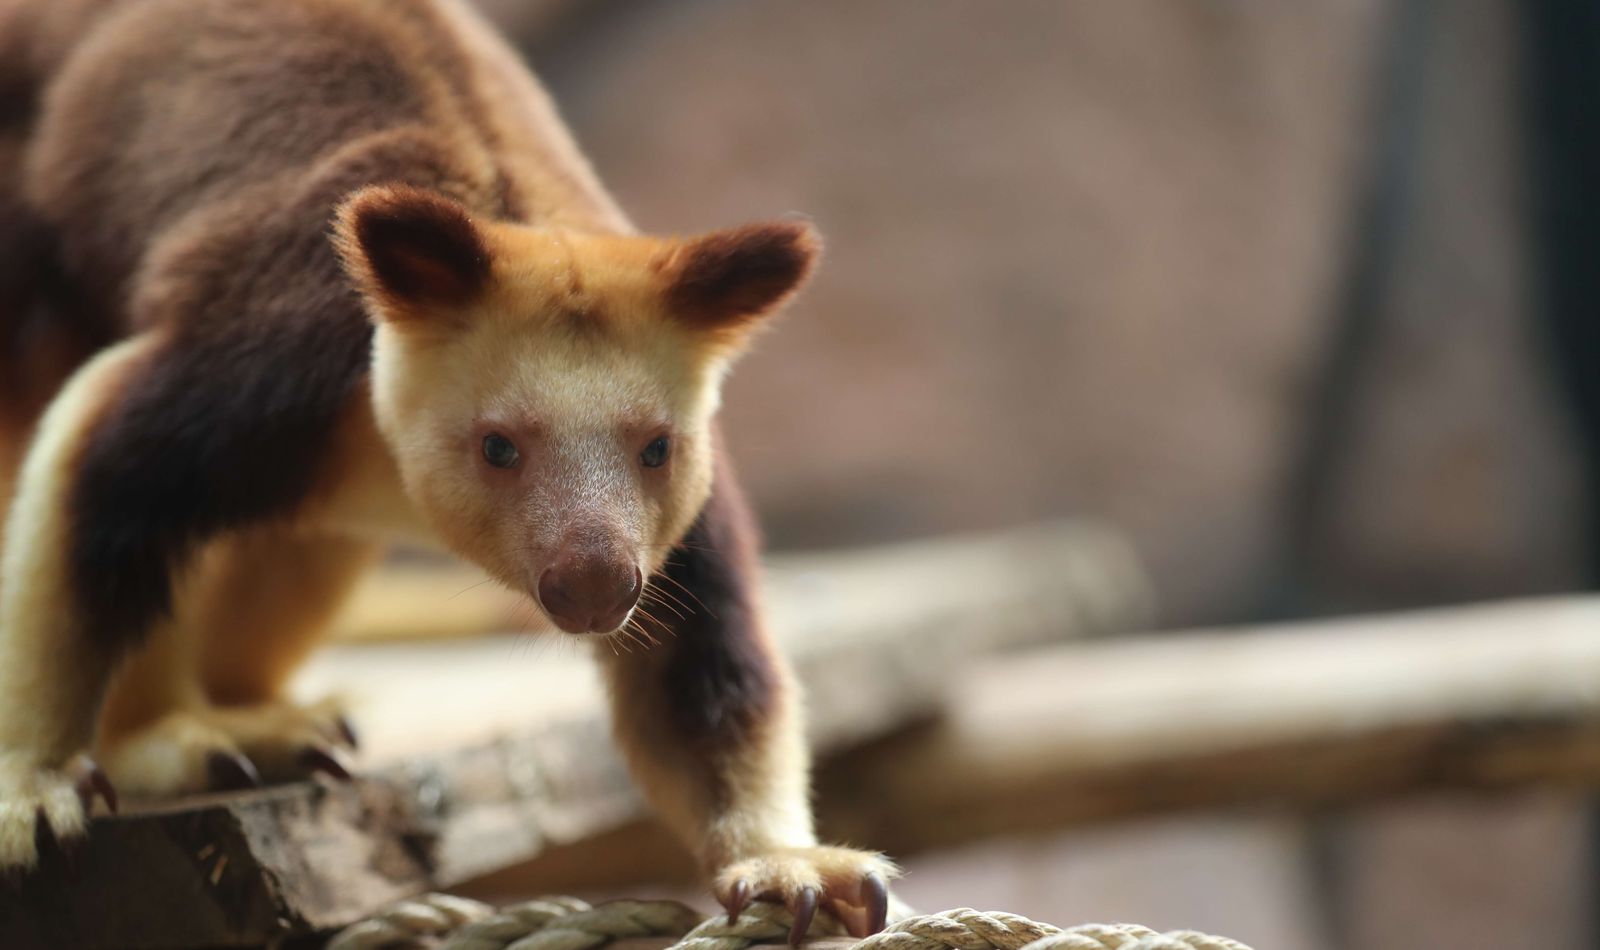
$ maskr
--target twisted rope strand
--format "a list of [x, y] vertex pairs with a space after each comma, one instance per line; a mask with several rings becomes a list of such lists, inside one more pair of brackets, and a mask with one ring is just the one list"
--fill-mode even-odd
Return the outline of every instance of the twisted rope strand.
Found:
[[1129, 924], [1084, 924], [1036, 941], [1028, 946], [1028, 950], [1251, 950], [1248, 946], [1230, 939], [1212, 936], [1189, 930], [1158, 933], [1146, 927]]
[[[666, 950], [748, 950], [752, 945], [785, 941], [793, 918], [783, 906], [767, 903], [751, 904], [735, 922], [722, 915], [705, 918], [680, 902], [620, 900], [594, 906], [570, 897], [543, 897], [494, 911], [488, 905], [447, 895], [433, 894], [399, 903], [340, 933], [328, 946], [328, 950], [593, 950], [617, 939], [631, 937], [677, 937]], [[1237, 941], [1186, 930], [1158, 933], [1143, 926], [1123, 924], [1090, 924], [1064, 929], [1014, 914], [959, 908], [936, 914], [905, 917], [889, 925], [884, 931], [854, 943], [847, 950], [1251, 950]], [[808, 933], [809, 937], [842, 934], [839, 924], [829, 916], [819, 916]]]
[[[666, 950], [744, 950], [753, 944], [786, 942], [794, 918], [787, 909], [777, 904], [758, 902], [745, 907], [736, 921], [730, 921], [724, 913], [707, 918]], [[843, 929], [830, 915], [818, 915], [807, 934], [817, 936], [843, 934]]]
[[542, 898], [506, 908], [500, 913], [464, 927], [440, 946], [439, 950], [589, 950], [619, 938], [643, 936], [679, 936], [690, 930], [701, 918], [697, 911], [673, 901], [613, 901], [596, 908], [572, 898]]
[[969, 908], [957, 908], [942, 913], [908, 917], [892, 923], [882, 932], [859, 942], [852, 950], [1017, 950], [1040, 938], [1059, 933], [1061, 928], [1035, 922], [1022, 916], [1001, 912], [982, 912]]
[[368, 919], [346, 928], [329, 943], [327, 950], [371, 950], [377, 948], [404, 950], [429, 946], [428, 939], [448, 934], [464, 925], [493, 914], [493, 908], [481, 902], [439, 893], [430, 893], [411, 900], [400, 901]]

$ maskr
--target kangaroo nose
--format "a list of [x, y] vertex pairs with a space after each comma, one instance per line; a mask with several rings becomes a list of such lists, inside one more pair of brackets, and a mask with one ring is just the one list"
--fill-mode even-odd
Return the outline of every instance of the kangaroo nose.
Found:
[[639, 569], [631, 564], [592, 558], [569, 558], [559, 561], [541, 574], [537, 587], [537, 595], [542, 607], [559, 628], [569, 633], [610, 632], [620, 627], [639, 598], [642, 588], [642, 579]]

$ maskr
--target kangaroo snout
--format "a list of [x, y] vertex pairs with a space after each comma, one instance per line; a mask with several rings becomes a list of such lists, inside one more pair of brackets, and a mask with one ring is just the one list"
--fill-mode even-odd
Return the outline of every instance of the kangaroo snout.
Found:
[[541, 606], [558, 627], [568, 633], [610, 632], [620, 628], [639, 599], [642, 589], [642, 577], [639, 568], [629, 561], [581, 555], [568, 555], [559, 558], [540, 575], [537, 585], [537, 596]]

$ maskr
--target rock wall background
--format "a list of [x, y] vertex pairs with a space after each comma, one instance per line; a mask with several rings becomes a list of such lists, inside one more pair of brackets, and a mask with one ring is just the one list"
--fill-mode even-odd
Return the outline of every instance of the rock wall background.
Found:
[[[1009, 2], [832, 0], [800, 4], [699, 0], [521, 4], [500, 0], [489, 9], [522, 38], [602, 175], [643, 228], [683, 232], [793, 211], [812, 214], [829, 239], [829, 256], [812, 289], [737, 372], [726, 399], [732, 441], [776, 547], [845, 544], [1076, 514], [1105, 519], [1130, 531], [1155, 574], [1169, 625], [1247, 619], [1269, 598], [1274, 564], [1284, 556], [1283, 500], [1348, 254], [1372, 132], [1373, 82], [1394, 4], [1365, 0], [1318, 4]], [[1464, 599], [1567, 588], [1577, 583], [1573, 465], [1525, 309], [1510, 4], [1438, 5], [1427, 49], [1418, 181], [1378, 342], [1348, 395], [1358, 424], [1340, 457], [1315, 553], [1323, 610]]]
[[[1311, 534], [1294, 550], [1288, 503], [1348, 273], [1374, 140], [1383, 54], [1400, 2], [1343, 0], [1313, 4], [1210, 0], [1120, 2], [897, 0], [481, 0], [527, 49], [604, 177], [643, 228], [684, 232], [798, 210], [813, 216], [829, 239], [829, 258], [810, 291], [734, 376], [724, 410], [733, 444], [775, 547], [838, 545], [1067, 516], [1102, 518], [1128, 531], [1152, 570], [1168, 626], [1253, 620], [1285, 609], [1305, 613], [1377, 609], [1575, 589], [1585, 582], [1579, 460], [1530, 305], [1514, 2], [1430, 3], [1426, 40], [1415, 52], [1421, 85], [1412, 189], [1370, 345], [1337, 394], [1350, 431], [1333, 447]], [[1080, 919], [1097, 911], [1232, 934], [1264, 948], [1574, 947], [1593, 945], [1590, 808], [1574, 795], [1407, 801], [1301, 823], [1274, 816], [1199, 816], [991, 846], [914, 861], [909, 896], [933, 906], [983, 900], [1043, 918]], [[1289, 564], [1304, 568], [1295, 600], [1282, 597]]]

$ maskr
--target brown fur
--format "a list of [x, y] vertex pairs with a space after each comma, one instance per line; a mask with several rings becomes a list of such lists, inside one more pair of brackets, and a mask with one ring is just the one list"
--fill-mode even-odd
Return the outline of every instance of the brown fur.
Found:
[[364, 190], [340, 209], [346, 220], [336, 233], [349, 233], [353, 246], [344, 251], [343, 257], [357, 268], [367, 292], [382, 298], [388, 309], [404, 312], [465, 304], [486, 287], [490, 277], [490, 254], [463, 207], [422, 189], [379, 186]]
[[661, 704], [671, 710], [670, 729], [689, 744], [717, 756], [737, 747], [772, 717], [784, 683], [774, 665], [774, 650], [765, 630], [757, 590], [757, 527], [725, 454], [720, 453], [711, 497], [680, 547], [671, 554], [655, 583], [668, 604], [667, 592], [688, 603], [678, 607], [681, 617], [663, 607], [655, 612], [669, 628], [672, 639], [663, 652], [659, 683], [650, 687], [667, 694]]
[[[290, 769], [296, 751], [328, 732], [328, 716], [279, 703], [277, 693], [367, 555], [370, 531], [431, 531], [511, 584], [526, 585], [527, 541], [535, 527], [589, 545], [602, 529], [651, 550], [660, 593], [681, 603], [655, 612], [666, 647], [607, 665], [620, 739], [651, 799], [703, 857], [724, 894], [741, 875], [755, 891], [791, 898], [810, 885], [850, 901], [862, 873], [891, 871], [877, 856], [814, 846], [796, 694], [759, 621], [752, 521], [708, 428], [716, 383], [752, 318], [779, 305], [805, 277], [816, 255], [816, 236], [803, 224], [758, 225], [682, 242], [637, 237], [591, 173], [540, 87], [465, 6], [442, 0], [0, 0], [0, 83], [0, 162], [20, 171], [21, 190], [1, 192], [0, 248], [43, 248], [41, 266], [0, 271], [0, 378], [19, 379], [31, 321], [89, 351], [126, 339], [70, 382], [47, 415], [23, 476], [4, 568], [18, 583], [0, 594], [0, 682], [38, 708], [32, 718], [0, 715], [0, 823], [0, 865], [30, 861], [34, 807], [63, 834], [82, 826], [59, 766], [85, 745], [114, 660], [144, 642], [112, 689], [101, 736], [121, 770], [153, 790], [194, 788], [212, 751], [241, 751]], [[572, 525], [544, 524], [581, 490], [553, 485], [564, 461], [486, 476], [456, 466], [460, 448], [483, 433], [431, 410], [430, 373], [463, 390], [462, 350], [415, 339], [405, 315], [472, 307], [474, 343], [492, 350], [546, 313], [553, 343], [591, 374], [561, 396], [568, 436], [623, 458], [630, 511], [582, 511]], [[623, 401], [621, 435], [578, 416], [597, 377], [635, 394], [666, 386], [696, 430], [678, 433], [669, 465], [639, 475], [631, 462], [665, 423]], [[428, 469], [405, 468], [432, 423], [446, 491], [468, 484], [494, 506], [429, 508]], [[59, 380], [0, 395], [25, 427]], [[499, 418], [521, 440], [545, 439], [543, 419]], [[522, 532], [495, 550], [480, 545], [494, 530]]]
[[716, 328], [753, 319], [777, 307], [801, 285], [813, 267], [821, 246], [809, 225], [793, 222], [755, 225], [727, 230], [698, 239], [662, 263], [671, 286], [668, 299], [679, 317], [692, 325]]

